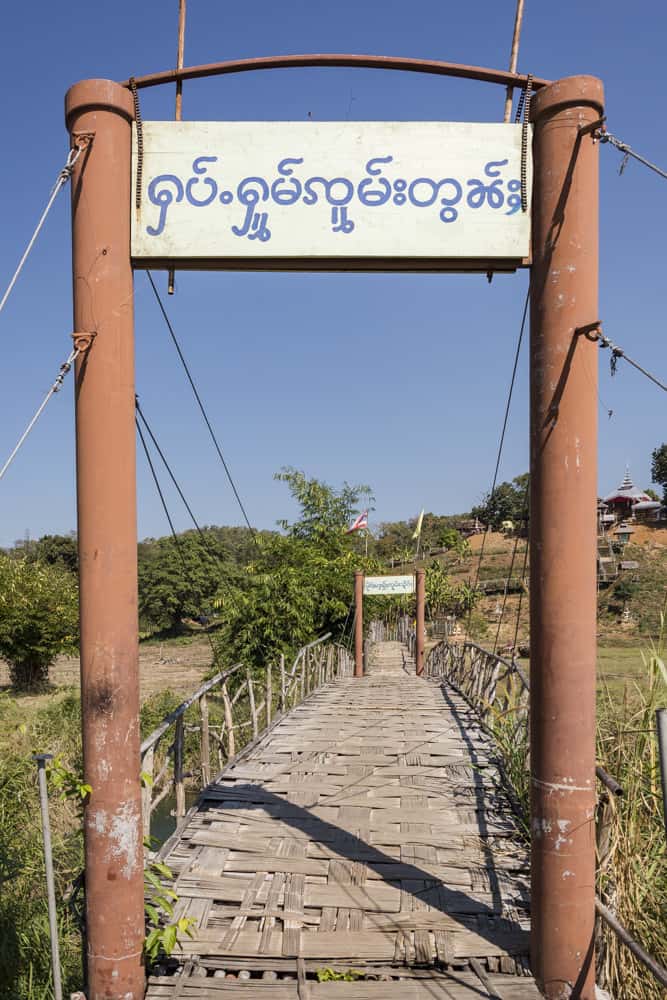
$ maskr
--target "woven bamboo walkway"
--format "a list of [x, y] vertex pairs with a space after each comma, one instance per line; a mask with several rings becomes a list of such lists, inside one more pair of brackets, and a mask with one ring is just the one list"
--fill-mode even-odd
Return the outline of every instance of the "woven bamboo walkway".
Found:
[[[148, 999], [222, 1000], [224, 996], [277, 1000], [423, 1000], [427, 998], [524, 1000], [540, 997], [527, 966], [528, 856], [518, 839], [488, 740], [462, 698], [436, 683], [414, 677], [404, 646], [381, 642], [371, 656], [368, 676], [323, 687], [276, 724], [263, 740], [205, 790], [198, 805], [166, 847], [165, 860], [177, 874], [178, 911], [197, 919], [193, 939], [184, 939], [177, 971], [149, 979]], [[317, 982], [316, 971], [326, 968], [338, 971], [358, 970], [365, 977], [354, 982]]]

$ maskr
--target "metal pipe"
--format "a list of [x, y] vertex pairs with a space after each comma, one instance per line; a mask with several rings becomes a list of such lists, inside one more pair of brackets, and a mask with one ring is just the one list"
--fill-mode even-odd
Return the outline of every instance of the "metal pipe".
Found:
[[[243, 72], [284, 68], [326, 67], [369, 68], [413, 72], [469, 79], [506, 86], [511, 85], [525, 89], [527, 85], [527, 75], [512, 73], [507, 71], [435, 60], [362, 54], [323, 53], [325, 54], [312, 54], [284, 55], [224, 61], [159, 72], [134, 78], [137, 88], [151, 87], [182, 80], [202, 78]], [[547, 85], [552, 81], [533, 77], [532, 86], [535, 91]], [[121, 86], [129, 88], [129, 79], [121, 82]]]
[[530, 534], [531, 676], [531, 965], [539, 987], [547, 998], [594, 999], [595, 841], [596, 510], [597, 486], [597, 346], [575, 331], [598, 318], [598, 145], [580, 129], [600, 118], [603, 110], [603, 86], [595, 77], [579, 76], [557, 81], [539, 92], [531, 105], [534, 125], [533, 260], [531, 279], [531, 530]]
[[363, 676], [364, 669], [363, 658], [363, 598], [364, 574], [360, 571], [355, 571], [355, 618], [354, 622], [355, 636], [355, 663], [354, 676], [358, 678]]
[[596, 768], [596, 776], [615, 796], [624, 796], [624, 791], [620, 784], [611, 776], [607, 773], [605, 769], [598, 765]]
[[656, 723], [661, 773], [662, 794], [663, 802], [663, 816], [667, 836], [667, 709], [664, 708], [656, 710]]
[[[185, 22], [186, 18], [186, 0], [179, 0], [178, 40], [177, 49], [177, 57], [176, 70], [182, 70], [184, 61]], [[182, 121], [182, 98], [183, 80], [179, 77], [176, 81], [175, 114], [175, 121]], [[168, 274], [168, 294], [173, 295], [175, 290], [175, 270], [170, 268]]]
[[45, 865], [52, 965], [54, 996], [54, 1000], [62, 1000], [62, 989], [56, 901], [49, 814], [46, 773], [45, 768], [46, 762], [53, 759], [53, 754], [43, 753], [32, 756], [37, 765]]
[[416, 675], [421, 676], [424, 671], [425, 623], [425, 571], [420, 569], [416, 571], [416, 626], [415, 649], [415, 657]]
[[72, 180], [72, 239], [74, 330], [83, 331], [90, 345], [77, 358], [75, 387], [80, 608], [80, 656], [84, 775], [92, 790], [84, 811], [88, 1000], [141, 1000], [145, 989], [142, 956], [144, 935], [142, 822], [140, 781], [134, 356], [133, 333], [133, 282], [129, 256], [131, 205], [131, 127], [134, 109], [130, 92], [110, 80], [88, 80], [75, 84], [65, 95], [66, 123], [71, 135], [86, 133], [93, 139], [75, 165]]
[[667, 969], [661, 965], [640, 946], [626, 929], [600, 900], [596, 898], [596, 910], [602, 918], [632, 953], [652, 974], [662, 986], [667, 986]]
[[[509, 67], [510, 73], [516, 73], [517, 62], [524, 9], [524, 0], [517, 0]], [[514, 87], [510, 85], [507, 87], [504, 114], [504, 123], [509, 122], [511, 117]]]

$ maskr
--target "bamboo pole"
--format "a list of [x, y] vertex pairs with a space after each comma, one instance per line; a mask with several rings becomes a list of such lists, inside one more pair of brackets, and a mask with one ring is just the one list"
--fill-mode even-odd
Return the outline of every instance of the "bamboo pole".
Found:
[[199, 700], [201, 725], [200, 734], [201, 734], [200, 745], [201, 769], [203, 786], [207, 786], [210, 782], [210, 747], [209, 716], [208, 701], [205, 693]]
[[177, 819], [182, 818], [185, 814], [185, 796], [183, 772], [184, 746], [185, 731], [184, 722], [184, 717], [182, 714], [176, 722], [175, 731], [174, 756], [174, 781], [176, 800], [176, 815]]

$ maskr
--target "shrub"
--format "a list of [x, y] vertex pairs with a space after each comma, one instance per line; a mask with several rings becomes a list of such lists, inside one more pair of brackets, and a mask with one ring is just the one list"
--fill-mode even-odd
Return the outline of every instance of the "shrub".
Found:
[[0, 654], [9, 662], [12, 685], [18, 689], [33, 690], [47, 683], [49, 667], [59, 653], [74, 650], [78, 637], [78, 598], [77, 585], [70, 573], [58, 566], [29, 562], [26, 558], [17, 560], [0, 555]]

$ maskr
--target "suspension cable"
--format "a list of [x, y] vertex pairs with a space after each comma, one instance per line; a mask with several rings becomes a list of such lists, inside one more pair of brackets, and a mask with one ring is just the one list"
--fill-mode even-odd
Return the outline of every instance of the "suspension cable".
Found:
[[70, 178], [75, 164], [83, 151], [84, 145], [80, 145], [69, 151], [65, 164], [59, 173], [55, 184], [52, 189], [46, 206], [30, 239], [26, 248], [0, 302], [0, 311], [1, 313], [13, 289], [54, 203], [59, 192]]
[[167, 313], [151, 273], [148, 269], [146, 273], [166, 325], [177, 352], [214, 445], [241, 511], [246, 524], [258, 551], [261, 551], [255, 531], [250, 522], [244, 506], [207, 414], [200, 396]]
[[[492, 502], [495, 493], [512, 399], [527, 317], [530, 294], [530, 286], [526, 294], [515, 354], [512, 373], [507, 398], [502, 429], [498, 447], [492, 484], [488, 500], [488, 504]], [[477, 590], [486, 542], [489, 531], [489, 525], [487, 525], [482, 540], [474, 581], [473, 589]], [[468, 615], [466, 630], [467, 637], [472, 615], [472, 606]]]
[[80, 353], [80, 349], [74, 349], [66, 360], [60, 367], [59, 373], [42, 402], [38, 408], [0, 471], [0, 480], [2, 479], [45, 408], [51, 397], [60, 390], [66, 376], [70, 370], [73, 363]]
[[[140, 406], [138, 398], [134, 397], [137, 417], [141, 420], [174, 486], [178, 493], [209, 556], [213, 559], [222, 561], [222, 557], [212, 549], [210, 542], [197, 520], [188, 501], [173, 472], [170, 465], [153, 432]], [[231, 587], [223, 575], [221, 579], [222, 585], [229, 591]], [[138, 422], [135, 417], [141, 438], [143, 438]], [[173, 525], [170, 519], [170, 527]]]
[[[185, 577], [192, 587], [193, 579], [183, 550], [181, 546], [181, 540], [175, 530], [174, 524], [162, 489], [144, 436], [138, 419], [135, 414], [135, 422], [140, 441], [165, 515], [169, 525], [175, 546], [181, 560]], [[210, 645], [214, 664], [217, 658], [217, 652], [210, 633], [206, 630], [206, 636]]]
[[609, 143], [624, 154], [619, 170], [620, 175], [624, 172], [626, 166], [629, 158], [632, 157], [656, 173], [664, 179], [667, 179], [667, 172], [655, 164], [634, 151], [629, 145], [621, 141], [617, 137], [603, 129], [597, 132], [596, 137], [600, 143]]
[[602, 332], [601, 323], [594, 323], [587, 327], [581, 328], [575, 332], [582, 333], [591, 341], [599, 341], [601, 348], [607, 348], [611, 350], [610, 365], [612, 376], [616, 374], [618, 360], [623, 359], [661, 389], [667, 392], [667, 385], [656, 376], [643, 367], [637, 362], [628, 356], [623, 349], [616, 345], [607, 337]]

